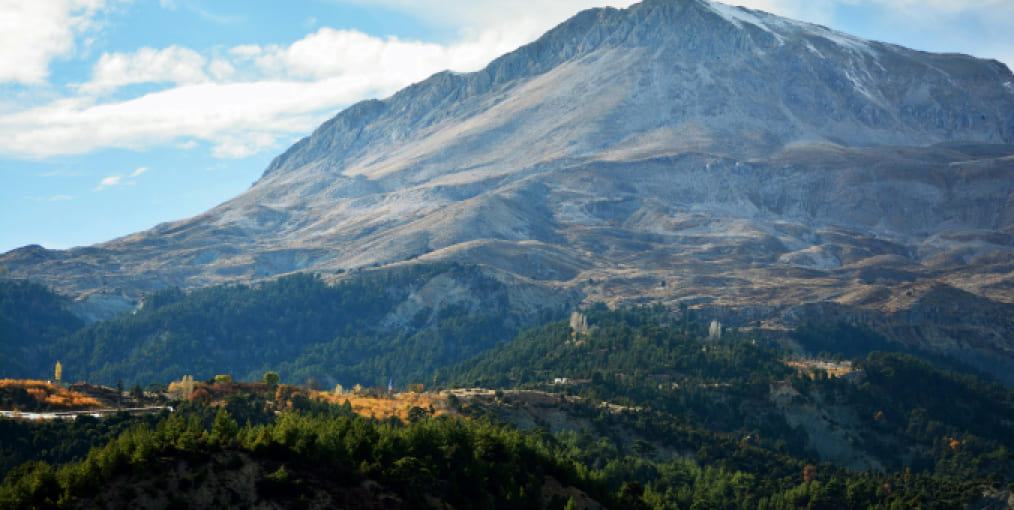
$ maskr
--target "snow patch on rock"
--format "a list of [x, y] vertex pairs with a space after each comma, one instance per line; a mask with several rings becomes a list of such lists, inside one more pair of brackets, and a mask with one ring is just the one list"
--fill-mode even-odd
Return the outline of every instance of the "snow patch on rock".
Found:
[[730, 22], [738, 28], [742, 28], [743, 23], [753, 25], [773, 35], [780, 44], [785, 43], [785, 38], [768, 24], [774, 20], [763, 20], [758, 16], [749, 10], [742, 7], [736, 7], [717, 2], [711, 2], [710, 6], [712, 10]]

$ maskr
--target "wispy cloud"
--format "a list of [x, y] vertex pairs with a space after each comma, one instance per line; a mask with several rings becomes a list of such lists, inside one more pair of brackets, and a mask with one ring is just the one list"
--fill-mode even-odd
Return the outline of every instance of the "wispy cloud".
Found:
[[121, 184], [122, 176], [109, 176], [102, 179], [99, 184], [95, 187], [93, 191], [101, 191], [107, 188], [120, 185]]
[[115, 175], [104, 177], [100, 182], [92, 191], [98, 192], [113, 187], [127, 185], [134, 185], [137, 181], [130, 180], [138, 177], [147, 171], [148, 167], [139, 167], [126, 176], [120, 175]]
[[73, 197], [69, 195], [66, 195], [62, 194], [60, 195], [56, 195], [49, 197], [48, 201], [68, 201], [73, 199]]

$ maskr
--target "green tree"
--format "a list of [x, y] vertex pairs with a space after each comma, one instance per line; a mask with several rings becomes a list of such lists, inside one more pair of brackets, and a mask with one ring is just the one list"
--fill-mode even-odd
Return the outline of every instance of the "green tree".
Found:
[[263, 381], [271, 388], [275, 388], [280, 382], [280, 378], [279, 374], [273, 371], [269, 371], [264, 373], [263, 377]]
[[427, 411], [422, 408], [417, 406], [413, 406], [408, 412], [408, 418], [410, 422], [414, 423], [419, 421], [425, 419], [427, 415]]
[[234, 439], [239, 431], [239, 427], [237, 423], [232, 417], [225, 407], [220, 407], [217, 412], [213, 424], [210, 438], [217, 443], [228, 442]]

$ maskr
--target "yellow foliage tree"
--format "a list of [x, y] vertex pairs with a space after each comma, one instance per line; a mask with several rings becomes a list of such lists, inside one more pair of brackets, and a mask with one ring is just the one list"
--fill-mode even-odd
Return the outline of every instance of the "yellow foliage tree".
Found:
[[59, 383], [61, 381], [62, 375], [62, 366], [59, 360], [57, 360], [55, 365], [54, 380]]
[[184, 375], [181, 381], [175, 381], [170, 384], [168, 388], [168, 392], [176, 394], [177, 398], [181, 400], [185, 400], [190, 398], [194, 390], [194, 381], [192, 375]]

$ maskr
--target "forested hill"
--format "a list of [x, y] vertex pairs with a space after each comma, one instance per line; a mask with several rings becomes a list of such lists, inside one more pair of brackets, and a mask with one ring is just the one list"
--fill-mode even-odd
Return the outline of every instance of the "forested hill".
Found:
[[[870, 331], [845, 324], [811, 325], [797, 337], [824, 337], [823, 347], [854, 340], [844, 348], [857, 355], [851, 362], [835, 352], [825, 352], [825, 362], [809, 361], [754, 332], [722, 331], [695, 323], [689, 310], [676, 315], [660, 307], [610, 311], [602, 307], [587, 311], [580, 322], [589, 324], [587, 331], [577, 331], [566, 321], [553, 322], [522, 332], [516, 339], [440, 373], [456, 385], [514, 389], [547, 389], [646, 412], [635, 420], [637, 431], [661, 450], [679, 442], [670, 437], [674, 430], [724, 434], [751, 438], [750, 442], [768, 450], [819, 459], [860, 470], [872, 469], [938, 471], [971, 479], [997, 472], [1014, 476], [1014, 463], [1007, 452], [1014, 449], [1014, 390], [971, 374], [942, 369], [911, 354], [869, 350], [857, 352]], [[503, 415], [521, 424], [535, 419], [525, 413], [507, 412]], [[700, 445], [684, 444], [682, 454], [695, 455]], [[866, 345], [888, 348], [896, 346], [868, 339]]]
[[240, 425], [225, 406], [216, 411], [197, 404], [152, 423], [140, 420], [113, 440], [89, 452], [83, 460], [54, 469], [44, 462], [28, 462], [12, 472], [0, 487], [0, 508], [100, 508], [123, 507], [162, 508], [361, 508], [365, 509], [476, 508], [559, 508], [575, 497], [603, 508], [585, 492], [592, 491], [613, 508], [612, 494], [566, 459], [555, 457], [535, 437], [485, 423], [442, 419], [426, 420], [407, 427], [397, 423], [383, 423], [357, 416], [337, 405], [306, 414], [286, 413], [276, 418], [274, 412], [255, 412], [255, 424]]
[[[252, 507], [265, 504], [277, 508], [349, 507], [362, 508], [584, 508], [665, 509], [688, 508], [830, 508], [985, 508], [1010, 496], [1010, 459], [1003, 445], [986, 452], [997, 443], [968, 433], [933, 446], [934, 464], [909, 463], [904, 451], [896, 452], [905, 467], [862, 471], [846, 469], [783, 445], [775, 445], [756, 433], [745, 435], [701, 427], [698, 420], [647, 408], [619, 410], [562, 393], [551, 407], [559, 413], [551, 421], [519, 427], [507, 418], [521, 409], [547, 409], [546, 400], [532, 401], [525, 392], [501, 391], [493, 398], [474, 398], [467, 402], [448, 397], [446, 404], [463, 412], [467, 419], [446, 414], [434, 417], [420, 408], [407, 423], [354, 416], [348, 403], [336, 406], [274, 392], [233, 395], [217, 409], [195, 402], [179, 404], [175, 413], [154, 417], [115, 416], [109, 424], [83, 418], [72, 424], [36, 425], [4, 421], [4, 446], [33, 442], [48, 447], [49, 457], [63, 457], [56, 467], [42, 461], [30, 461], [11, 471], [0, 486], [0, 508], [69, 508], [123, 506], [189, 508]], [[794, 381], [809, 398], [827, 389], [828, 380]], [[65, 463], [67, 446], [77, 449], [91, 439], [96, 447], [76, 462]], [[709, 393], [714, 409], [735, 403], [720, 393]], [[916, 433], [949, 433], [932, 422], [920, 424]]]
[[[313, 274], [295, 274], [256, 286], [237, 285], [213, 287], [186, 292], [173, 288], [148, 296], [142, 309], [84, 327], [76, 322], [58, 330], [56, 320], [45, 335], [23, 337], [12, 328], [3, 335], [4, 348], [12, 351], [25, 342], [35, 342], [32, 356], [10, 355], [0, 369], [46, 377], [57, 359], [63, 363], [65, 379], [113, 385], [120, 381], [127, 385], [169, 382], [189, 373], [201, 380], [225, 373], [240, 379], [257, 380], [268, 369], [284, 374], [286, 382], [303, 383], [311, 378], [332, 388], [335, 384], [379, 386], [392, 379], [400, 385], [432, 381], [435, 369], [462, 360], [513, 336], [523, 319], [511, 313], [504, 285], [483, 275], [477, 268], [450, 263], [375, 273], [363, 273], [332, 286]], [[6, 320], [16, 320], [19, 312], [13, 311]]]
[[[393, 367], [426, 366], [442, 387], [486, 387], [430, 397], [442, 402], [441, 416], [420, 407], [408, 414], [412, 423], [351, 416], [350, 405], [306, 389], [299, 396], [254, 385], [234, 385], [252, 391], [218, 400], [218, 411], [199, 400], [175, 403], [173, 415], [40, 425], [6, 421], [0, 451], [7, 466], [33, 460], [12, 470], [0, 489], [0, 507], [24, 508], [89, 506], [125, 502], [180, 505], [189, 498], [197, 507], [245, 506], [267, 501], [302, 509], [317, 501], [362, 501], [385, 509], [449, 505], [455, 508], [680, 508], [953, 508], [1008, 496], [1014, 473], [1014, 391], [971, 374], [944, 370], [911, 354], [872, 351], [893, 346], [849, 324], [812, 325], [794, 334], [801, 345], [826, 353], [817, 361], [753, 331], [730, 330], [695, 318], [692, 310], [651, 307], [611, 310], [596, 306], [569, 318], [545, 317], [508, 341], [429, 355], [438, 346], [453, 345], [448, 332], [508, 331], [503, 318], [421, 312], [414, 336], [338, 336], [326, 347], [309, 347], [307, 353], [334, 352], [334, 358], [297, 357], [292, 363], [336, 363], [330, 370], [375, 374], [382, 361]], [[97, 331], [127, 331], [139, 338], [159, 323], [172, 335], [195, 335], [201, 330], [175, 325], [180, 318], [217, 317], [224, 322], [213, 334], [234, 328], [247, 334], [292, 320], [316, 322], [299, 331], [311, 337], [319, 324], [382, 329], [380, 311], [412, 275], [403, 274], [328, 286], [312, 275], [289, 277], [258, 288], [228, 287], [184, 294], [172, 290], [154, 296], [139, 313], [89, 327], [53, 344], [55, 350], [83, 338], [91, 346], [117, 347]], [[432, 270], [465, 281], [474, 269], [446, 265]], [[411, 362], [398, 358], [403, 341], [417, 349]], [[375, 342], [369, 358], [354, 358], [368, 338]], [[332, 308], [302, 310], [299, 304], [332, 302]], [[854, 360], [833, 349], [844, 341]], [[209, 364], [225, 360], [210, 352]], [[472, 330], [450, 327], [461, 320]]]

